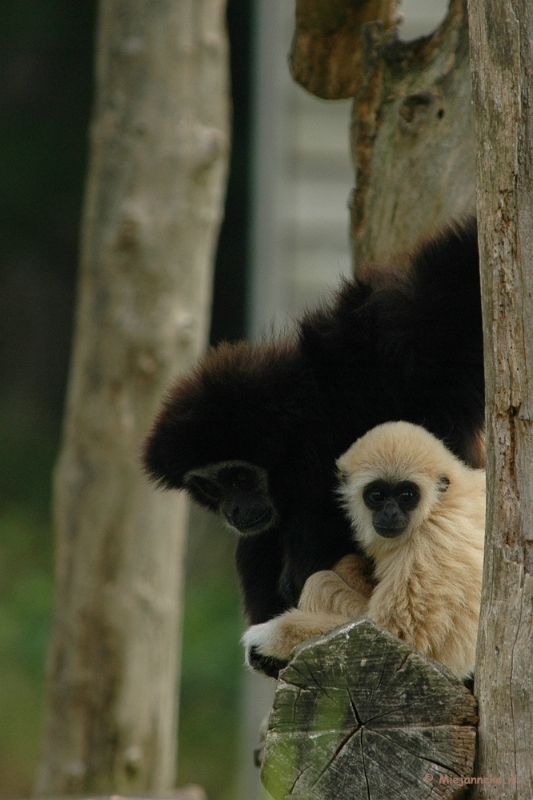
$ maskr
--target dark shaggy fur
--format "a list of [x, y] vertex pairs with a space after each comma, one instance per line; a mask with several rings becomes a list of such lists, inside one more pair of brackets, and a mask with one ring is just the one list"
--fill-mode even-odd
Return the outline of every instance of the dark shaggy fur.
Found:
[[181, 488], [185, 472], [209, 464], [231, 460], [243, 460], [267, 469], [271, 495], [278, 514], [279, 525], [265, 532], [238, 539], [237, 562], [246, 612], [252, 624], [268, 620], [295, 602], [309, 574], [330, 567], [354, 548], [347, 524], [335, 498], [335, 460], [360, 436], [383, 421], [404, 420], [425, 426], [471, 466], [480, 466], [479, 438], [484, 422], [483, 353], [476, 226], [471, 222], [426, 243], [413, 258], [410, 273], [403, 278], [380, 268], [366, 268], [362, 281], [346, 282], [330, 306], [304, 315], [293, 338], [265, 345], [223, 344], [209, 352], [199, 365], [170, 389], [145, 445], [144, 461], [148, 473], [165, 487]]

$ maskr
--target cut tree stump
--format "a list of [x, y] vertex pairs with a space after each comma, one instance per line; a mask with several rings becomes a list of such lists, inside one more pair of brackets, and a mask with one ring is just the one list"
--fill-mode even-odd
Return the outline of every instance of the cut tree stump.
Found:
[[428, 659], [367, 619], [358, 619], [302, 644], [290, 664], [281, 672], [269, 723], [262, 773], [263, 784], [275, 799], [314, 800], [365, 800], [441, 798], [458, 798], [472, 782], [476, 739], [477, 705], [474, 696], [443, 665]]

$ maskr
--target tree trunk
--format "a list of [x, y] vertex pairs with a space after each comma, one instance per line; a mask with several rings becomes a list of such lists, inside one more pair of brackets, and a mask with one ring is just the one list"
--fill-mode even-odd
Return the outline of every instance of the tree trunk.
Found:
[[378, 21], [388, 29], [394, 24], [395, 13], [399, 0], [296, 0], [296, 22], [290, 57], [291, 72], [294, 79], [314, 95], [326, 99], [337, 99], [353, 97], [363, 81], [364, 70], [362, 40], [364, 25], [369, 22]]
[[477, 711], [475, 698], [443, 665], [426, 658], [368, 619], [359, 618], [300, 645], [288, 667], [281, 673], [269, 722], [262, 773], [263, 783], [276, 800], [399, 800], [435, 799], [452, 800], [463, 795], [463, 787], [470, 784], [475, 752]]
[[96, 61], [96, 101], [91, 134], [91, 154], [84, 212], [78, 309], [63, 442], [55, 477], [56, 589], [42, 754], [36, 789], [38, 794], [162, 792], [173, 788], [176, 751], [177, 687], [182, 560], [186, 511], [181, 498], [156, 492], [140, 471], [140, 448], [166, 383], [176, 372], [188, 368], [205, 345], [210, 302], [212, 262], [221, 215], [228, 149], [227, 51], [224, 24], [225, 0], [159, 0], [101, 0]]
[[410, 42], [396, 41], [394, 31], [387, 31], [377, 24], [368, 25], [364, 39], [365, 81], [354, 102], [352, 146], [356, 171], [355, 186], [351, 203], [351, 237], [354, 268], [370, 261], [395, 264], [399, 268], [405, 266], [397, 257], [446, 224], [475, 210], [475, 163], [472, 119], [466, 0], [451, 0], [446, 18], [433, 35]]
[[470, 0], [472, 66], [477, 143], [478, 204], [485, 342], [488, 454], [488, 513], [484, 579], [476, 671], [476, 690], [480, 706], [478, 775], [501, 777], [502, 783], [489, 783], [479, 787], [479, 798], [529, 798], [533, 796], [533, 494], [532, 470], [533, 460], [533, 324], [533, 81], [533, 6], [529, 0]]
[[438, 228], [475, 210], [475, 163], [472, 119], [466, 0], [451, 0], [446, 18], [432, 35], [410, 42], [400, 41], [394, 23], [397, 0], [297, 0], [296, 28], [291, 53], [292, 76], [306, 88], [321, 97], [334, 98], [354, 96], [352, 147], [355, 170], [355, 185], [351, 200], [351, 238], [354, 270], [366, 262], [394, 263], [399, 269], [406, 265], [399, 257]]

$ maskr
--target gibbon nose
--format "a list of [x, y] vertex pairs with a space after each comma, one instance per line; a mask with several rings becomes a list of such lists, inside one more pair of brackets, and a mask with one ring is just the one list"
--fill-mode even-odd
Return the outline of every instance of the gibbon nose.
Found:
[[397, 503], [393, 500], [387, 500], [384, 505], [382, 511], [382, 517], [383, 521], [390, 522], [395, 522], [398, 518], [398, 507]]
[[254, 524], [257, 520], [257, 512], [253, 509], [248, 509], [240, 505], [232, 505], [229, 509], [227, 515], [227, 519], [230, 524], [240, 530], [244, 530]]

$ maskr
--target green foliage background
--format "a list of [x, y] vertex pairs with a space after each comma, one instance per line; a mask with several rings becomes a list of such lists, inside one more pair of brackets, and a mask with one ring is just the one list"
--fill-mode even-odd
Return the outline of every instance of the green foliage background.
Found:
[[[59, 442], [74, 302], [79, 218], [87, 153], [87, 131], [90, 113], [96, 0], [0, 0], [0, 284], [0, 798], [30, 796], [38, 757], [52, 582], [53, 545], [50, 516], [51, 476]], [[233, 566], [233, 540], [198, 513], [193, 515], [186, 583], [180, 732], [179, 781], [203, 784], [211, 800], [234, 800], [239, 696], [242, 656], [238, 642], [241, 626], [238, 595]], [[232, 52], [235, 119], [235, 145], [226, 216], [218, 258], [213, 339], [241, 336], [246, 244], [246, 215], [249, 3], [245, 0], [231, 0], [228, 13], [231, 35], [241, 43]]]

